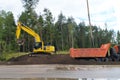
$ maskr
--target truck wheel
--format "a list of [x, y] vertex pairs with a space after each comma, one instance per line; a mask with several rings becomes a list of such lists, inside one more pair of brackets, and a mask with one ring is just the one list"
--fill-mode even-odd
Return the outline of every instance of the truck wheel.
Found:
[[95, 61], [100, 62], [102, 62], [102, 59], [100, 58], [95, 58]]
[[110, 60], [107, 58], [108, 57], [104, 58], [104, 62], [108, 62]]
[[113, 61], [118, 61], [119, 59], [119, 57], [114, 47], [110, 49], [110, 57], [112, 60]]

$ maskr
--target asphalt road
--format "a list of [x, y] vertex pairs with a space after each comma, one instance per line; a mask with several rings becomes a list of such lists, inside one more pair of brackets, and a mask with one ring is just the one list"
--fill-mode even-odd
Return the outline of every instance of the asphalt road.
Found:
[[120, 65], [0, 65], [0, 78], [120, 78]]

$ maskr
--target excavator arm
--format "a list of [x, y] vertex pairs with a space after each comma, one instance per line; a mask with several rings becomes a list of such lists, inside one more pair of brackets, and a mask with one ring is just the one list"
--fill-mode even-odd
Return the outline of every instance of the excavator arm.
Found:
[[35, 38], [35, 42], [41, 42], [40, 36], [38, 34], [28, 27], [19, 22], [18, 21], [16, 33], [16, 38], [19, 39], [21, 31], [21, 29], [26, 32], [30, 35], [34, 37]]

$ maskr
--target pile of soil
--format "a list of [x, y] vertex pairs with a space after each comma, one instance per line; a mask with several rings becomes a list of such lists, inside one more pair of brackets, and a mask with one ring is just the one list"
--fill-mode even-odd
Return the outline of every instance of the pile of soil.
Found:
[[71, 58], [69, 54], [58, 54], [50, 55], [40, 54], [36, 54], [31, 56], [30, 55], [26, 55], [15, 58], [11, 58], [7, 63], [4, 64], [16, 65], [20, 65], [35, 64], [65, 64], [80, 65], [100, 65], [98, 64], [103, 65], [109, 65], [113, 64], [117, 65], [120, 64], [120, 62], [100, 62], [96, 61], [93, 59], [87, 60], [89, 59], [77, 59]]
[[37, 54], [33, 55], [32, 56], [30, 55], [26, 55], [15, 58], [10, 59], [8, 62], [12, 64], [70, 64], [70, 63], [74, 64], [74, 61], [76, 63], [77, 62], [78, 63], [80, 61], [77, 61], [69, 56], [67, 53], [67, 55], [59, 54], [50, 55], [46, 54]]

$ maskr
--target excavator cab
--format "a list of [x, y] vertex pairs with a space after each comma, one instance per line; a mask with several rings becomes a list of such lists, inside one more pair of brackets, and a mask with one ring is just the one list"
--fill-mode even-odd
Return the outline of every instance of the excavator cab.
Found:
[[42, 42], [35, 42], [34, 47], [35, 49], [42, 48]]

